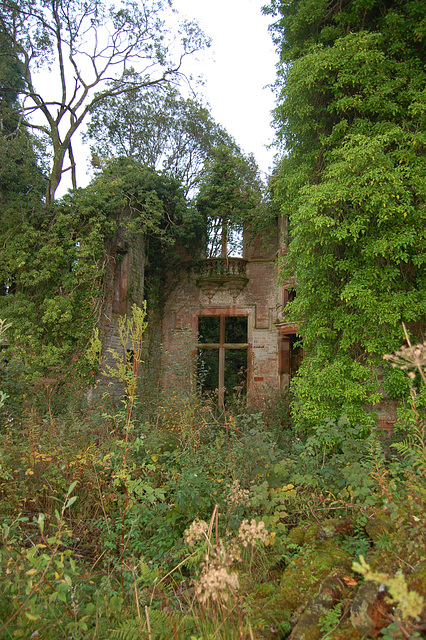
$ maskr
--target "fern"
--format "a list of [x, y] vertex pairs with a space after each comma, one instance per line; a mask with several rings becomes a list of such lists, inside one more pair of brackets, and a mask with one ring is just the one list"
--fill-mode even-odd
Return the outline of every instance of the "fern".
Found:
[[158, 567], [150, 568], [148, 564], [142, 559], [141, 559], [139, 563], [139, 574], [137, 578], [137, 584], [139, 588], [152, 587], [155, 583], [159, 576], [159, 572]]
[[322, 617], [319, 622], [319, 627], [322, 633], [326, 635], [336, 627], [337, 627], [340, 621], [342, 613], [342, 603], [338, 603], [331, 609]]
[[146, 629], [141, 629], [141, 625], [139, 619], [135, 618], [135, 619], [125, 620], [121, 625], [120, 629], [116, 630], [111, 630], [112, 636], [118, 640], [144, 640], [145, 637], [147, 637]]
[[413, 428], [413, 432], [403, 441], [391, 445], [399, 454], [405, 458], [410, 458], [414, 467], [421, 471], [426, 471], [426, 424], [423, 423], [419, 426]]
[[119, 629], [111, 630], [112, 636], [118, 640], [147, 640], [149, 636], [153, 640], [170, 640], [173, 636], [173, 627], [172, 623], [173, 617], [160, 610], [150, 609], [149, 614], [150, 633], [149, 635], [147, 621], [144, 619], [140, 620], [137, 618], [128, 619], [121, 624]]

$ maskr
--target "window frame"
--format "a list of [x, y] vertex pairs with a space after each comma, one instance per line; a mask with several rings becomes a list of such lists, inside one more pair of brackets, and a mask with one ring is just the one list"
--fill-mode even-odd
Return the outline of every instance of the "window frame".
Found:
[[[245, 317], [247, 321], [247, 341], [249, 334], [249, 318], [247, 313], [228, 313], [224, 311], [217, 313], [204, 313], [199, 315], [197, 319], [197, 346], [196, 344], [197, 353], [202, 349], [217, 349], [219, 352], [218, 390], [218, 398], [219, 408], [222, 409], [226, 406], [224, 402], [226, 388], [225, 385], [225, 354], [226, 350], [247, 350], [247, 388], [248, 386], [248, 379], [249, 357], [248, 353], [250, 345], [248, 341], [244, 343], [226, 343], [226, 330], [225, 326], [227, 318], [232, 318]], [[219, 317], [220, 322], [219, 335], [219, 343], [199, 343], [198, 340], [199, 331], [198, 327], [199, 319], [206, 317]]]

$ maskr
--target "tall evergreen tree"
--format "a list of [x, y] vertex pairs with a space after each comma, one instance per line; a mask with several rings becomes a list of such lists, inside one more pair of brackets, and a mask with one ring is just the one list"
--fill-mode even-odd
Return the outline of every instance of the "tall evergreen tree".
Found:
[[0, 187], [0, 233], [5, 230], [11, 231], [11, 227], [16, 226], [33, 207], [41, 204], [41, 198], [45, 188], [42, 172], [38, 165], [37, 142], [29, 133], [22, 120], [22, 106], [19, 99], [19, 92], [25, 85], [22, 66], [14, 56], [12, 44], [4, 32], [0, 31]]
[[[348, 0], [334, 4], [324, 0], [273, 0], [265, 10], [276, 19], [271, 28], [280, 56], [277, 84], [279, 94], [275, 117], [278, 136], [285, 150], [272, 187], [283, 214], [288, 217], [290, 244], [283, 277], [295, 277], [297, 296], [289, 306], [290, 319], [299, 322], [307, 355], [294, 385], [299, 423], [309, 427], [346, 413], [352, 420], [364, 421], [372, 419], [361, 407], [379, 401], [382, 391], [378, 378], [383, 355], [399, 347], [403, 339], [402, 322], [421, 340], [426, 314], [425, 275], [426, 123], [426, 19], [423, 0]], [[404, 379], [396, 372], [386, 372], [383, 388], [396, 397], [404, 392]]]
[[212, 150], [210, 159], [206, 162], [201, 175], [198, 193], [195, 202], [197, 208], [207, 223], [207, 252], [209, 257], [221, 255], [225, 257], [241, 250], [244, 224], [249, 224], [256, 218], [261, 216], [264, 210], [263, 201], [263, 186], [259, 176], [259, 171], [252, 156], [245, 157], [240, 151], [225, 145], [221, 145]]

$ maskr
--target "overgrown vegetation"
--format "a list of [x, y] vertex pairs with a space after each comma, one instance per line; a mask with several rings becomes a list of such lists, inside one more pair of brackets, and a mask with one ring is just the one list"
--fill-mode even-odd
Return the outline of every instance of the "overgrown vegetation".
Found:
[[[309, 638], [358, 638], [365, 637], [416, 638], [422, 634], [426, 573], [424, 514], [426, 495], [426, 422], [424, 408], [425, 388], [416, 377], [412, 382], [412, 401], [391, 440], [342, 419], [305, 438], [282, 422], [282, 407], [253, 415], [237, 405], [221, 415], [195, 397], [167, 394], [151, 410], [141, 404], [136, 384], [146, 326], [143, 311], [135, 308], [132, 318], [120, 324], [124, 355], [116, 354], [115, 366], [107, 372], [123, 381], [128, 392], [121, 409], [112, 410], [107, 396], [96, 409], [68, 403], [65, 411], [44, 411], [35, 392], [22, 398], [20, 413], [3, 408], [0, 471], [2, 542], [0, 565], [1, 637], [86, 638], [239, 638], [283, 638], [309, 627]], [[420, 344], [405, 353], [404, 364], [412, 370], [424, 365], [426, 347]], [[364, 594], [366, 584], [356, 571], [362, 571], [373, 586], [373, 596]], [[93, 366], [98, 347], [96, 340], [89, 351]]]
[[[271, 1], [268, 11], [278, 19], [273, 31], [281, 50], [280, 97], [275, 118], [288, 151], [271, 182], [277, 208], [289, 218], [290, 243], [283, 278], [294, 278], [297, 295], [286, 310], [299, 325], [308, 354], [290, 394], [274, 398], [259, 413], [250, 412], [241, 398], [221, 411], [194, 392], [160, 391], [149, 376], [156, 363], [144, 362], [147, 321], [145, 306], [118, 320], [120, 347], [106, 364], [98, 331], [110, 266], [128, 236], [145, 238], [150, 309], [159, 313], [168, 278], [183, 253], [205, 244], [207, 225], [217, 232], [212, 253], [228, 255], [244, 221], [257, 230], [273, 213], [266, 212], [256, 168], [199, 106], [170, 93], [171, 111], [189, 115], [171, 135], [168, 172], [159, 173], [132, 156], [109, 161], [89, 186], [51, 204], [67, 152], [73, 164], [70, 137], [57, 147], [47, 189], [40, 146], [23, 125], [19, 94], [32, 93], [31, 79], [22, 64], [21, 37], [36, 56], [52, 50], [52, 39], [43, 35], [48, 14], [73, 26], [72, 7], [94, 26], [103, 24], [102, 3], [36, 3], [35, 8], [5, 0], [1, 4], [0, 43], [6, 55], [0, 59], [0, 243], [0, 435], [0, 638], [45, 639], [281, 640], [412, 639], [426, 635], [426, 552], [426, 343], [415, 344], [424, 327], [424, 18], [420, 1], [373, 2]], [[186, 170], [173, 146], [199, 116], [201, 129], [194, 167], [204, 163], [194, 183], [192, 173], [186, 188], [200, 187], [194, 206], [189, 204], [180, 181]], [[373, 412], [364, 406], [381, 398], [380, 371], [385, 371], [383, 388], [399, 401], [399, 419], [391, 433], [376, 430]], [[109, 88], [126, 91], [125, 106], [140, 98], [136, 75], [125, 71]], [[191, 380], [190, 350], [182, 347], [182, 359], [169, 363], [178, 379]], [[116, 379], [125, 393], [117, 403], [101, 383], [89, 399], [87, 390], [101, 378]], [[91, 134], [117, 124], [103, 119], [118, 97], [108, 92]], [[130, 3], [131, 14], [116, 14], [118, 28], [142, 22], [138, 7]], [[160, 31], [155, 31], [156, 52], [144, 41], [161, 68], [166, 62]], [[203, 37], [189, 25], [187, 46], [201, 47]], [[56, 122], [49, 123], [51, 137], [67, 110], [65, 96]], [[154, 20], [163, 3], [152, 3], [147, 20]], [[33, 16], [28, 33], [22, 30], [27, 11]], [[70, 135], [82, 122], [71, 118]], [[129, 32], [128, 53], [137, 45]], [[179, 71], [165, 66], [165, 75]]]
[[302, 427], [314, 427], [347, 414], [354, 422], [369, 424], [372, 417], [362, 409], [367, 403], [376, 404], [385, 392], [397, 399], [407, 394], [406, 378], [389, 369], [381, 381], [377, 373], [384, 353], [395, 351], [403, 340], [402, 321], [421, 342], [426, 315], [425, 300], [425, 96], [426, 39], [423, 2], [370, 0], [329, 3], [322, 0], [285, 2], [271, 0], [266, 10], [275, 20], [271, 28], [280, 58], [277, 85], [278, 96], [275, 118], [278, 137], [284, 152], [273, 179], [274, 200], [288, 220], [289, 248], [282, 270], [282, 280], [294, 279], [296, 295], [286, 309], [292, 322], [298, 322], [307, 356], [294, 385], [297, 401], [293, 415]]

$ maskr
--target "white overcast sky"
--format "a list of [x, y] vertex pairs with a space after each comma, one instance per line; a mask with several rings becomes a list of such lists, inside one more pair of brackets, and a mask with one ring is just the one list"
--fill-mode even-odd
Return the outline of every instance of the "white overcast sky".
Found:
[[271, 127], [271, 112], [274, 107], [274, 96], [272, 90], [267, 87], [275, 82], [275, 66], [277, 58], [268, 29], [271, 18], [261, 14], [261, 8], [266, 0], [173, 0], [174, 7], [182, 14], [191, 19], [195, 19], [204, 31], [212, 40], [212, 46], [205, 55], [203, 63], [198, 66], [193, 62], [196, 71], [201, 71], [205, 81], [203, 92], [209, 102], [214, 119], [226, 128], [245, 152], [254, 154], [260, 169], [265, 172], [272, 166], [274, 152], [265, 148], [271, 143], [273, 135]]
[[[274, 93], [269, 87], [275, 80], [275, 66], [277, 58], [268, 30], [269, 18], [261, 14], [261, 8], [266, 0], [173, 0], [173, 5], [181, 17], [197, 21], [204, 32], [211, 38], [212, 44], [210, 48], [194, 57], [187, 57], [184, 71], [195, 76], [202, 74], [205, 81], [201, 91], [210, 106], [212, 117], [231, 134], [245, 153], [253, 153], [259, 167], [264, 174], [268, 174], [273, 162], [274, 151], [266, 149], [272, 140], [271, 112], [274, 107]], [[81, 139], [74, 142], [74, 151], [78, 158], [84, 156], [88, 159], [78, 164], [78, 186], [83, 187], [89, 182], [92, 173], [89, 160], [90, 156], [88, 143], [83, 144]], [[69, 174], [65, 174], [56, 195], [61, 197], [70, 186]]]

